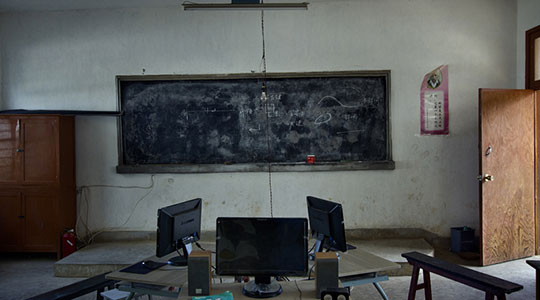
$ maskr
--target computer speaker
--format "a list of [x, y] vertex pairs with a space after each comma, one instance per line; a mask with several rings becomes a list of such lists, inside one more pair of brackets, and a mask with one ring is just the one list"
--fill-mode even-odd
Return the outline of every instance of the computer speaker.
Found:
[[315, 255], [315, 280], [316, 284], [317, 298], [321, 299], [321, 292], [330, 288], [338, 288], [338, 260], [336, 252], [316, 252]]
[[205, 296], [210, 294], [211, 290], [211, 280], [212, 276], [211, 265], [211, 251], [192, 251], [188, 257], [188, 296]]
[[347, 288], [329, 288], [321, 292], [321, 300], [349, 300], [349, 294], [350, 296], [349, 289]]

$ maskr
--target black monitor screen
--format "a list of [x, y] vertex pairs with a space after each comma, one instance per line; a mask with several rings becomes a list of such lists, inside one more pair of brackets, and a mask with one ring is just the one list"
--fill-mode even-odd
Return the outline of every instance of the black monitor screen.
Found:
[[301, 276], [306, 274], [308, 266], [307, 250], [307, 220], [303, 218], [217, 218], [216, 246], [217, 252], [216, 256], [217, 274], [222, 275], [249, 275], [253, 276], [276, 275], [296, 275]]
[[307, 196], [307, 202], [310, 228], [314, 235], [319, 239], [323, 238], [324, 240], [325, 247], [332, 250], [336, 249], [342, 251], [347, 251], [347, 247], [345, 233], [343, 213], [341, 204], [334, 202], [310, 196]]
[[195, 199], [165, 207], [158, 210], [158, 225], [157, 234], [156, 257], [162, 257], [182, 247], [182, 243], [187, 244], [197, 241], [200, 237], [201, 217], [201, 198]]

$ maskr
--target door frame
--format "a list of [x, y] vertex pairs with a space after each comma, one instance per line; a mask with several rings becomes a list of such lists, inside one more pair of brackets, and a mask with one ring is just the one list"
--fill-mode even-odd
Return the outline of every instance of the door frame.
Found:
[[525, 44], [525, 78], [525, 88], [528, 89], [540, 90], [540, 80], [535, 80], [535, 53], [540, 50], [535, 48], [535, 40], [540, 38], [540, 25], [526, 31]]

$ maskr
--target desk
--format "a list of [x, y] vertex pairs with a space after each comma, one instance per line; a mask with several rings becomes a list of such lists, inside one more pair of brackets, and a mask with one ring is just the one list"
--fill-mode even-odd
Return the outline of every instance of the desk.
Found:
[[[339, 264], [339, 277], [344, 287], [355, 286], [365, 284], [372, 283], [381, 295], [383, 299], [387, 300], [388, 298], [379, 284], [379, 282], [388, 280], [388, 276], [379, 273], [400, 268], [400, 265], [377, 256], [357, 248], [344, 253], [339, 253], [340, 257]], [[133, 293], [144, 293], [176, 298], [180, 292], [176, 291], [154, 290], [151, 288], [166, 287], [172, 286], [180, 288], [187, 283], [187, 269], [183, 267], [164, 266], [146, 274], [138, 274], [122, 272], [117, 271], [107, 274], [106, 278], [116, 280], [125, 281], [118, 288], [121, 290]], [[158, 258], [154, 256], [147, 259], [166, 262], [169, 258], [178, 254], [174, 253], [162, 258]], [[206, 249], [214, 249], [214, 246], [205, 246]], [[315, 285], [313, 281], [307, 283]], [[181, 289], [180, 293], [184, 290], [188, 293], [186, 289]]]
[[[316, 293], [315, 283], [314, 280], [298, 280], [296, 281], [281, 281], [279, 282], [282, 287], [283, 291], [280, 295], [268, 299], [285, 300], [298, 300], [301, 292], [301, 300], [318, 300]], [[242, 294], [243, 283], [224, 283], [222, 284], [212, 284], [212, 294], [220, 294], [226, 291], [229, 291], [233, 293], [234, 300], [253, 300], [256, 298], [249, 298]], [[190, 300], [192, 296], [188, 296], [188, 292], [187, 289], [182, 289], [177, 299], [180, 300]]]
[[[119, 280], [118, 289], [122, 291], [130, 292], [128, 300], [133, 298], [137, 294], [142, 294], [155, 295], [159, 296], [177, 298], [182, 286], [187, 283], [187, 267], [177, 267], [166, 265], [146, 274], [140, 274], [115, 271], [106, 275], [107, 279]], [[175, 251], [174, 253], [161, 258], [153, 256], [146, 259], [161, 262], [166, 262], [170, 258], [178, 255]], [[167, 290], [168, 287], [175, 287], [176, 289], [172, 291]]]
[[373, 284], [383, 299], [388, 300], [387, 296], [382, 288], [379, 284], [379, 282], [388, 280], [388, 276], [379, 274], [379, 273], [396, 269], [402, 267], [398, 264], [390, 261], [357, 248], [357, 249], [350, 250], [345, 253], [339, 253], [340, 257], [339, 264], [339, 277], [341, 282], [344, 287], [348, 287], [371, 283]]

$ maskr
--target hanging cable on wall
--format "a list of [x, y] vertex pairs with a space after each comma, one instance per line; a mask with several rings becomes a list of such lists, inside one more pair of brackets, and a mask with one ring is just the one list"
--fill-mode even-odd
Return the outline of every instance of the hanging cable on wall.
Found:
[[[77, 188], [78, 193], [80, 196], [80, 202], [77, 215], [78, 215], [76, 224], [75, 229], [77, 238], [86, 245], [90, 244], [96, 236], [106, 231], [109, 231], [121, 229], [126, 225], [134, 214], [137, 207], [153, 190], [155, 186], [155, 179], [154, 181], [155, 173], [150, 176], [151, 184], [147, 186], [130, 186], [108, 185], [84, 185]], [[102, 188], [125, 189], [140, 189], [149, 190], [144, 195], [137, 200], [126, 220], [120, 225], [115, 227], [104, 229], [99, 230], [92, 232], [88, 225], [89, 221], [89, 204], [87, 192], [92, 188]], [[81, 213], [81, 207], [83, 202], [86, 206], [86, 220], [83, 220]], [[78, 228], [79, 222], [84, 226], [85, 234], [86, 236], [83, 238], [80, 234]]]
[[[266, 74], [267, 68], [266, 64], [265, 41], [264, 14], [264, 10], [261, 10], [261, 21], [262, 43], [262, 56], [263, 70], [262, 68], [263, 79], [261, 97], [261, 101], [263, 102], [264, 108], [266, 128], [267, 159], [268, 178], [269, 188], [270, 210], [271, 217], [273, 217], [273, 206], [272, 183], [272, 176], [271, 165], [272, 157], [271, 153], [270, 134], [270, 128], [268, 110], [268, 102], [267, 89]], [[265, 0], [261, 0], [261, 4], [263, 4]]]

